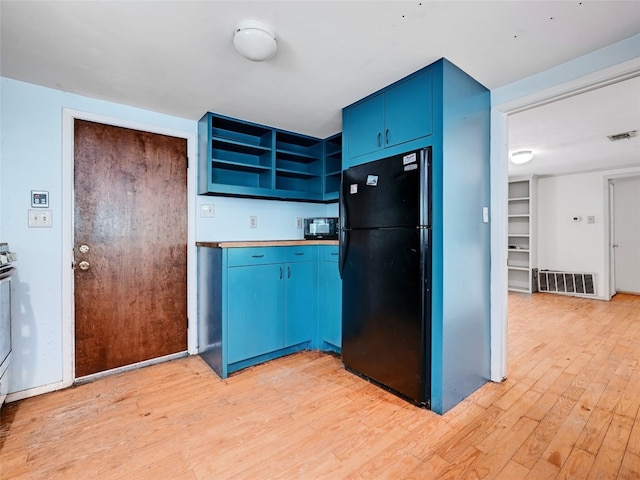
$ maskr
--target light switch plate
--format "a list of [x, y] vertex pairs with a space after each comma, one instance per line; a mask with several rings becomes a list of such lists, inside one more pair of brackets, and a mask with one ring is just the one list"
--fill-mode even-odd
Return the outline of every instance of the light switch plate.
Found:
[[52, 210], [46, 210], [28, 209], [28, 228], [45, 228], [52, 227]]

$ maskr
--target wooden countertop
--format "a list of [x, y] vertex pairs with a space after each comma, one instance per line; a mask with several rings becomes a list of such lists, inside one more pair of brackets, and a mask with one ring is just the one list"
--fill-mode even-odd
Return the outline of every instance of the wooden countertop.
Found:
[[211, 242], [196, 242], [196, 246], [202, 247], [219, 248], [250, 247], [273, 246], [288, 246], [311, 245], [339, 245], [337, 240], [299, 240], [278, 240], [256, 241], [233, 241]]

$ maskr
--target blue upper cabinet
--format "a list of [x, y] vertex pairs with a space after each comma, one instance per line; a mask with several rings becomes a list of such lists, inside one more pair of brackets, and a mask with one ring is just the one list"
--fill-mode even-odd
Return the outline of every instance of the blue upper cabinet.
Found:
[[341, 152], [336, 150], [342, 143], [336, 143], [334, 137], [325, 140], [269, 127], [212, 113], [206, 113], [198, 123], [199, 147], [199, 194], [239, 196], [323, 202], [337, 200], [339, 185], [335, 185], [336, 172], [341, 172]]
[[394, 147], [413, 148], [406, 143], [427, 137], [433, 133], [433, 74], [429, 69], [425, 69], [392, 85], [387, 88], [344, 109], [343, 116], [344, 154], [343, 169], [375, 159], [371, 154], [382, 151], [387, 154], [386, 150]]
[[[384, 148], [383, 138], [382, 136], [385, 128], [384, 103], [384, 95], [377, 95], [353, 106], [345, 110], [344, 123], [344, 131], [348, 133], [343, 137], [346, 142], [346, 152], [348, 159], [356, 158], [364, 154], [370, 153]], [[347, 164], [342, 166], [346, 168]]]

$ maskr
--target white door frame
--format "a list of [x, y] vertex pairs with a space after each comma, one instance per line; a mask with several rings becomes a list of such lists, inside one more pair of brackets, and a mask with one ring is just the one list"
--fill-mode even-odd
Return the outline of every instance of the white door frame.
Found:
[[[490, 377], [492, 381], [499, 382], [507, 378], [507, 332], [508, 328], [507, 247], [508, 146], [508, 119], [510, 115], [583, 93], [628, 79], [640, 76], [640, 57], [527, 94], [500, 104], [492, 105], [491, 114], [491, 203], [492, 207], [491, 224], [491, 356]], [[609, 268], [605, 268], [605, 285], [609, 285]], [[605, 207], [605, 215], [609, 212]], [[565, 77], [570, 73], [564, 72]]]
[[606, 264], [604, 269], [605, 275], [605, 283], [608, 287], [606, 300], [610, 300], [616, 293], [615, 272], [615, 260], [613, 247], [614, 237], [614, 220], [615, 204], [614, 195], [615, 185], [614, 181], [618, 179], [634, 177], [640, 177], [640, 167], [639, 167], [628, 172], [605, 176], [605, 193], [604, 197], [605, 205], [604, 209], [605, 215], [609, 218], [605, 218], [605, 243], [607, 250], [605, 257]]
[[609, 268], [609, 281], [605, 283], [608, 287], [607, 300], [610, 300], [612, 296], [616, 294], [615, 281], [615, 253], [613, 250], [615, 226], [614, 227], [615, 209], [615, 188], [614, 179], [606, 177], [607, 184], [606, 201], [604, 210], [609, 216], [609, 220], [605, 222], [606, 227], [605, 229], [607, 253], [604, 258], [608, 258]]
[[[62, 337], [63, 379], [55, 388], [66, 388], [75, 382], [74, 288], [72, 264], [73, 259], [74, 223], [74, 119], [90, 121], [108, 125], [187, 139], [187, 153], [189, 160], [187, 175], [187, 311], [188, 318], [187, 335], [187, 349], [190, 354], [197, 354], [196, 279], [195, 216], [197, 170], [196, 151], [197, 140], [194, 132], [184, 131], [86, 112], [63, 107], [62, 136], [62, 210], [61, 214], [62, 232]], [[142, 364], [154, 363], [150, 360]], [[114, 370], [125, 370], [129, 367]]]

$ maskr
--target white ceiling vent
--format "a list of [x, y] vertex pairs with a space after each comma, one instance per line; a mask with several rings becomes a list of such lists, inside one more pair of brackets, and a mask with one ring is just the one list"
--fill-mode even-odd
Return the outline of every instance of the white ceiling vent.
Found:
[[607, 136], [611, 142], [616, 141], [622, 140], [629, 139], [636, 136], [637, 134], [637, 130], [632, 130], [634, 131], [629, 131], [617, 134]]

